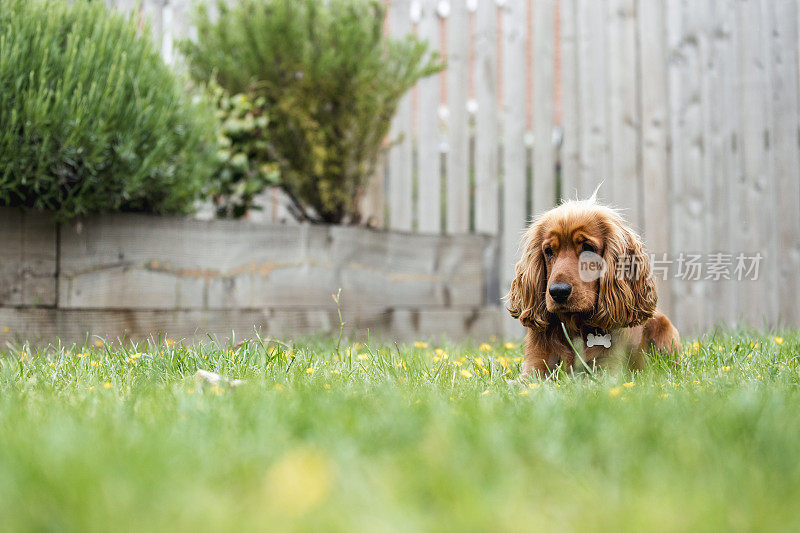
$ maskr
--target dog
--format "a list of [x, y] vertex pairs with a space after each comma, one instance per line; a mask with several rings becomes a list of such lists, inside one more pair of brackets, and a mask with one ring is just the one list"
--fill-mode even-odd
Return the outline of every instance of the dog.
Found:
[[642, 369], [646, 363], [645, 354], [652, 348], [678, 355], [680, 348], [679, 334], [668, 318], [656, 308], [657, 295], [649, 261], [640, 238], [627, 224], [617, 210], [597, 203], [595, 194], [589, 200], [567, 200], [538, 217], [527, 229], [520, 246], [523, 255], [515, 267], [515, 275], [506, 298], [508, 312], [527, 328], [523, 374], [547, 379], [559, 368], [569, 372], [575, 370], [612, 370], [625, 366], [632, 371]]

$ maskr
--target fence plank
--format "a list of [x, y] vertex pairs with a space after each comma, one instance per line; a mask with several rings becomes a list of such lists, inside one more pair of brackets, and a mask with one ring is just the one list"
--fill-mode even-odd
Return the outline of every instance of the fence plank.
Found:
[[164, 28], [163, 25], [163, 0], [143, 0], [140, 9], [140, 13], [143, 18], [149, 22], [152, 38], [157, 50], [160, 50]]
[[769, 114], [766, 103], [771, 94], [767, 80], [768, 61], [764, 44], [770, 33], [762, 18], [762, 3], [758, 0], [744, 0], [737, 3], [737, 31], [741, 44], [739, 48], [739, 107], [741, 111], [741, 169], [744, 178], [739, 191], [739, 215], [742, 222], [741, 251], [750, 254], [760, 253], [764, 255], [758, 280], [741, 282], [741, 296], [746, 304], [741, 307], [742, 316], [750, 323], [762, 322], [765, 317], [774, 317], [775, 301], [769, 290], [770, 281], [763, 270], [771, 263], [775, 263], [774, 256], [770, 255], [770, 241], [775, 227], [770, 227], [765, 216], [765, 206], [773, 206], [769, 201], [769, 167], [770, 159], [768, 143], [772, 137], [767, 118]]
[[464, 233], [469, 231], [470, 199], [469, 190], [469, 121], [467, 112], [469, 59], [469, 18], [466, 3], [462, 1], [450, 2], [451, 11], [447, 20], [447, 75], [448, 145], [446, 175], [446, 204], [447, 208], [446, 227], [448, 233]]
[[[411, 93], [404, 95], [400, 102], [390, 130], [390, 142], [393, 142], [389, 155], [389, 225], [391, 229], [409, 231], [412, 227], [412, 175], [413, 151], [411, 135], [412, 114], [411, 101]], [[391, 35], [396, 38], [402, 37], [408, 34], [411, 29], [408, 0], [393, 0], [390, 7], [390, 16]]]
[[561, 0], [561, 54], [562, 60], [561, 67], [562, 121], [563, 139], [561, 147], [561, 185], [562, 197], [568, 198], [575, 197], [578, 191], [579, 179], [580, 151], [580, 122], [579, 80], [583, 74], [578, 69], [577, 44], [577, 0]]
[[[735, 224], [733, 207], [737, 201], [735, 197], [736, 191], [732, 184], [738, 172], [738, 165], [734, 140], [737, 134], [738, 114], [738, 104], [736, 100], [737, 72], [737, 59], [734, 35], [735, 17], [734, 0], [717, 0], [708, 4], [711, 10], [704, 29], [708, 43], [707, 56], [704, 61], [706, 72], [703, 99], [714, 104], [708, 106], [706, 121], [706, 169], [708, 180], [705, 229], [707, 252], [725, 254], [718, 256], [721, 266], [734, 257], [729, 255], [735, 251], [734, 230]], [[737, 282], [723, 277], [716, 279], [712, 275], [707, 288], [709, 307], [706, 312], [713, 313], [713, 323], [733, 324], [736, 319], [736, 304]]]
[[554, 0], [538, 0], [533, 3], [533, 127], [534, 136], [532, 204], [534, 213], [538, 214], [552, 207], [556, 200], [555, 162], [552, 138], [554, 122]]
[[475, 62], [475, 80], [477, 105], [475, 135], [475, 228], [477, 232], [495, 235], [499, 230], [499, 219], [498, 204], [499, 200], [498, 173], [497, 68], [496, 33], [496, 18], [497, 10], [494, 2], [487, 0], [478, 2], [476, 17]]
[[703, 267], [704, 238], [703, 231], [705, 167], [704, 158], [703, 102], [701, 93], [702, 59], [700, 48], [705, 36], [698, 30], [702, 23], [684, 1], [668, 1], [668, 9], [670, 53], [679, 59], [670, 63], [670, 92], [673, 99], [671, 113], [671, 137], [674, 148], [671, 169], [673, 253], [677, 255], [678, 278], [674, 280], [674, 290], [682, 302], [679, 320], [682, 330], [689, 332], [701, 331], [706, 322], [703, 272], [695, 274], [689, 261], [696, 261]]
[[797, 2], [768, 2], [772, 32], [771, 48], [773, 75], [772, 95], [774, 130], [774, 161], [776, 193], [776, 212], [781, 215], [776, 224], [778, 239], [778, 255], [779, 275], [776, 281], [780, 295], [778, 304], [779, 318], [784, 325], [800, 326], [800, 279], [797, 274], [800, 270], [800, 210], [797, 203], [800, 198], [800, 166], [798, 162], [798, 95], [800, 91], [798, 84], [798, 14]]
[[638, 165], [640, 120], [637, 103], [636, 26], [634, 0], [608, 0], [607, 8], [608, 38], [609, 113], [610, 155], [610, 173], [607, 177], [608, 192], [615, 205], [623, 209], [627, 220], [640, 230], [643, 226], [640, 207], [640, 174]]
[[[668, 155], [667, 60], [664, 23], [665, 17], [664, 0], [640, 1], [638, 22], [641, 74], [641, 149], [643, 190], [641, 207], [643, 215], [642, 231], [649, 250], [660, 261], [670, 249], [670, 225]], [[669, 273], [657, 270], [655, 274], [659, 296], [658, 305], [668, 316], [672, 315], [672, 295], [669, 280]]]
[[[503, 136], [502, 166], [503, 170], [503, 198], [502, 225], [503, 229], [500, 255], [501, 267], [499, 271], [501, 276], [500, 285], [502, 296], [509, 290], [511, 281], [514, 276], [514, 267], [518, 257], [518, 247], [522, 233], [526, 225], [526, 188], [525, 104], [525, 66], [526, 59], [525, 20], [525, 4], [521, 2], [507, 3], [502, 9], [503, 45]], [[518, 321], [514, 320], [509, 316], [506, 321], [505, 333], [509, 336], [520, 336], [523, 332]]]
[[[608, 138], [605, 119], [606, 99], [606, 48], [605, 25], [598, 22], [604, 20], [604, 8], [602, 0], [577, 0], [578, 9], [577, 26], [578, 41], [577, 52], [578, 71], [582, 74], [578, 79], [579, 104], [581, 111], [580, 122], [580, 173], [577, 180], [578, 194], [583, 198], [588, 197], [601, 181], [608, 177]], [[599, 197], [604, 198], [606, 191], [601, 189]]]
[[[440, 148], [441, 140], [439, 110], [441, 98], [440, 73], [423, 79], [418, 84], [419, 93], [417, 149], [418, 159], [418, 231], [429, 233], [437, 233], [441, 231], [441, 153]], [[438, 51], [440, 38], [440, 21], [436, 11], [436, 0], [423, 0], [422, 5], [422, 17], [418, 26], [419, 38], [428, 41], [430, 49]]]

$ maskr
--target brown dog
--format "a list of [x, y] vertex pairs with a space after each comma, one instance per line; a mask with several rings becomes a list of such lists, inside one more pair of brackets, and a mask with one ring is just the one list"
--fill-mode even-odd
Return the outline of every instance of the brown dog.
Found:
[[641, 369], [645, 363], [644, 353], [652, 346], [660, 350], [679, 352], [679, 334], [667, 317], [656, 309], [657, 296], [649, 261], [640, 239], [627, 225], [617, 211], [596, 203], [593, 196], [590, 200], [567, 201], [540, 216], [527, 230], [521, 244], [523, 254], [515, 269], [515, 277], [506, 298], [511, 315], [527, 327], [523, 370], [545, 378], [559, 366], [566, 370], [583, 367], [564, 335], [562, 323], [568, 333], [572, 344], [590, 368], [613, 368], [626, 364], [631, 369]]

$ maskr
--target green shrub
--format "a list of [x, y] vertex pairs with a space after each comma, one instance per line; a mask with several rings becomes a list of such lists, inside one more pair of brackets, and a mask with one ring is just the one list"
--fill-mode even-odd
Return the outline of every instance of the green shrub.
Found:
[[212, 20], [207, 9], [201, 7], [196, 18], [199, 41], [182, 43], [193, 75], [202, 80], [213, 78], [231, 93], [245, 93], [264, 98], [270, 119], [267, 125], [270, 155], [280, 164], [280, 182], [292, 202], [295, 216], [312, 221], [334, 223], [359, 221], [357, 199], [373, 170], [399, 99], [420, 78], [439, 71], [443, 66], [436, 55], [428, 55], [427, 45], [410, 36], [404, 39], [388, 39], [382, 35], [384, 8], [376, 0], [237, 0], [231, 7], [220, 1], [216, 19]]
[[217, 217], [242, 217], [251, 209], [256, 208], [253, 204], [254, 197], [267, 187], [278, 183], [279, 173], [277, 165], [270, 156], [266, 137], [268, 121], [265, 109], [265, 98], [259, 97], [254, 100], [241, 93], [230, 96], [222, 87], [217, 86], [212, 89], [217, 107], [217, 115], [220, 121], [220, 154], [221, 166], [210, 183], [208, 192], [214, 201]]
[[0, 5], [0, 205], [24, 206], [55, 211], [60, 219], [87, 213], [117, 210], [178, 213], [190, 210], [216, 165], [215, 126], [212, 106], [187, 92], [186, 87], [163, 62], [147, 34], [141, 35], [135, 22], [106, 9], [102, 3], [25, 0], [1, 0]]

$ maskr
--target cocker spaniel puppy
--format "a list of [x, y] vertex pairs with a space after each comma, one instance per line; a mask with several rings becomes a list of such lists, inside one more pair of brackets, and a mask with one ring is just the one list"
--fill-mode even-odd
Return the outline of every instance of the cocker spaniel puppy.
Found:
[[[652, 347], [677, 353], [679, 349], [679, 336], [675, 326], [656, 308], [657, 296], [649, 261], [640, 239], [614, 209], [597, 204], [593, 196], [590, 200], [567, 201], [537, 218], [527, 230], [521, 243], [522, 257], [516, 265], [515, 276], [506, 299], [509, 312], [528, 328], [525, 344], [524, 372], [547, 378], [558, 366], [567, 371], [584, 368], [617, 368], [624, 365], [631, 369], [642, 369], [645, 363], [644, 353]], [[577, 360], [576, 351], [583, 357], [583, 363]], [[564, 327], [569, 335], [569, 343], [564, 333]]]

